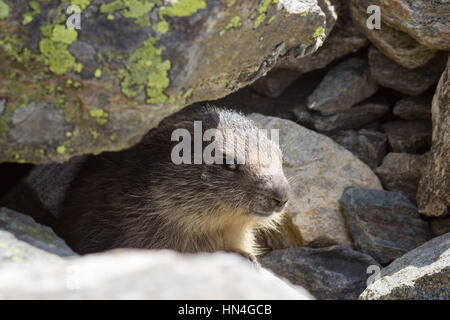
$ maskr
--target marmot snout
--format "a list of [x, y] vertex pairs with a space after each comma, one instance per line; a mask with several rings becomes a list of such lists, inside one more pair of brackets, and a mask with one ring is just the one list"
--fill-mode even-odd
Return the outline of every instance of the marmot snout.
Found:
[[[107, 152], [97, 156], [92, 156], [85, 162], [67, 194], [59, 221], [55, 227], [56, 231], [79, 253], [95, 252], [118, 247], [149, 248], [167, 248], [185, 252], [229, 251], [249, 255], [255, 254], [254, 233], [257, 228], [273, 228], [288, 200], [289, 185], [282, 169], [282, 156], [278, 145], [266, 137], [259, 138], [257, 147], [251, 144], [244, 138], [257, 129], [251, 120], [238, 113], [211, 107], [188, 113], [181, 113], [164, 120], [158, 127], [150, 131], [138, 145], [120, 152]], [[193, 121], [201, 121], [203, 134], [209, 129], [217, 129], [222, 135], [223, 147], [214, 157], [222, 156], [224, 163], [176, 164], [171, 159], [177, 141], [171, 141], [171, 136], [175, 129], [185, 129], [194, 137]], [[262, 150], [256, 163], [242, 161], [241, 154], [254, 155], [257, 150]], [[204, 141], [201, 145], [205, 148], [210, 142]], [[235, 144], [226, 144], [233, 137]], [[232, 154], [234, 163], [227, 163]], [[210, 141], [221, 141], [217, 136]], [[192, 140], [192, 152], [195, 147]]]

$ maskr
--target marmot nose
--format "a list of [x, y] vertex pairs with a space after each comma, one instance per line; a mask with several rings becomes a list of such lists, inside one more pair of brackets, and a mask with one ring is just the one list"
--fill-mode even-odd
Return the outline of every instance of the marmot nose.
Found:
[[287, 202], [289, 198], [289, 189], [290, 191], [289, 185], [285, 177], [283, 176], [279, 176], [281, 177], [274, 177], [272, 186], [271, 191], [269, 195], [270, 196], [272, 205], [275, 210], [276, 211], [280, 211], [283, 209]]

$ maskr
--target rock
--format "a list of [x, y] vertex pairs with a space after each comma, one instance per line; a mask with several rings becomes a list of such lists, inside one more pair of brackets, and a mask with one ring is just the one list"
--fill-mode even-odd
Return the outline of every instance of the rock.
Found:
[[[175, 1], [146, 1], [145, 5], [134, 6], [136, 1], [76, 1], [82, 8], [81, 29], [67, 29], [65, 25], [68, 2], [40, 1], [29, 5], [23, 1], [7, 1], [7, 13], [0, 21], [0, 99], [9, 101], [0, 117], [0, 161], [44, 163], [65, 161], [76, 155], [124, 149], [137, 143], [141, 137], [165, 117], [194, 102], [218, 99], [254, 82], [273, 67], [280, 56], [295, 48], [302, 47], [306, 55], [311, 54], [323, 43], [325, 36], [325, 15], [315, 1], [234, 1], [230, 6], [223, 1], [180, 0]], [[24, 106], [28, 109], [40, 109], [24, 122], [13, 122], [12, 115]]]
[[446, 0], [437, 0], [433, 1], [427, 0], [417, 0], [413, 1], [407, 0], [396, 0], [392, 1], [376, 0], [357, 0], [361, 7], [366, 8], [370, 5], [377, 5], [381, 7], [382, 19], [385, 23], [397, 29], [407, 33], [416, 40], [425, 46], [441, 50], [450, 50], [450, 6]]
[[431, 104], [432, 96], [427, 94], [422, 95], [414, 97], [410, 97], [402, 99], [396, 103], [393, 110], [393, 114], [404, 120], [421, 120], [419, 119], [427, 120], [431, 120]]
[[351, 152], [371, 168], [375, 168], [379, 166], [386, 152], [387, 142], [387, 136], [383, 133], [364, 129], [358, 130], [360, 131], [348, 130], [340, 131], [330, 136], [333, 140]]
[[276, 69], [268, 74], [267, 76], [261, 78], [254, 82], [251, 86], [255, 91], [268, 97], [276, 98], [299, 77], [299, 73], [295, 70], [283, 69]]
[[329, 138], [300, 126], [291, 121], [254, 114], [248, 116], [253, 119], [260, 128], [269, 128], [279, 129], [279, 138], [284, 157], [284, 171], [290, 182], [292, 193], [288, 202], [287, 213], [291, 215], [295, 224], [299, 228], [306, 245], [319, 240], [323, 243], [330, 243], [351, 245], [351, 240], [345, 226], [345, 222], [340, 211], [339, 200], [344, 189], [349, 186], [357, 186], [376, 189], [382, 189], [381, 185], [375, 174], [363, 163], [348, 151], [334, 142]]
[[303, 105], [293, 109], [293, 112], [296, 117], [298, 122], [319, 132], [326, 133], [335, 132], [333, 131], [348, 129], [355, 129], [367, 124], [374, 122], [384, 116], [389, 110], [389, 104], [383, 101], [369, 100], [353, 106], [349, 109], [330, 116], [322, 116], [310, 113]]
[[419, 188], [417, 196], [417, 201], [420, 213], [430, 216], [442, 216], [449, 213], [450, 201], [450, 105], [450, 92], [449, 88], [450, 58], [446, 70], [442, 76], [435, 94], [432, 105], [433, 137], [433, 141], [431, 151], [431, 159], [428, 163], [425, 169], [419, 184]]
[[428, 224], [420, 218], [416, 208], [406, 197], [398, 193], [390, 192], [382, 190], [376, 190], [364, 189], [356, 187], [349, 187], [344, 192], [340, 201], [342, 207], [342, 211], [354, 242], [356, 249], [368, 254], [383, 264], [387, 263], [397, 258], [420, 245], [430, 238], [430, 230]]
[[423, 93], [437, 82], [444, 68], [442, 62], [443, 55], [439, 54], [425, 65], [415, 69], [409, 69], [399, 65], [385, 56], [373, 46], [369, 50], [369, 60], [371, 76], [382, 86], [394, 89], [408, 95], [419, 95]]
[[0, 208], [0, 265], [9, 262], [13, 263], [26, 262], [34, 262], [38, 260], [58, 261], [65, 257], [77, 256], [49, 227], [38, 224], [30, 217], [6, 208]]
[[392, 262], [388, 267], [381, 270], [381, 278], [369, 285], [359, 298], [363, 300], [373, 300], [377, 299], [386, 300], [392, 300], [396, 299], [407, 300], [450, 300], [450, 233], [449, 233], [433, 239]]
[[421, 155], [402, 153], [388, 153], [384, 159], [382, 165], [374, 170], [380, 179], [385, 189], [390, 191], [399, 192], [408, 198], [411, 202], [416, 203], [416, 197], [418, 186], [422, 171], [426, 164], [427, 160], [427, 155]]
[[[380, 29], [375, 29], [371, 30], [366, 26], [370, 15], [366, 13], [367, 9], [370, 5], [374, 5], [373, 1], [369, 2], [367, 1], [351, 0], [350, 10], [353, 21], [358, 30], [364, 34], [383, 54], [397, 64], [405, 68], [412, 69], [423, 66], [429, 62], [435, 55], [437, 51], [419, 43], [406, 33], [393, 28], [381, 21]], [[381, 16], [384, 17], [384, 11], [382, 11]]]
[[6, 104], [6, 100], [4, 99], [0, 99], [0, 115], [4, 112]]
[[332, 69], [325, 77], [313, 93], [308, 97], [307, 104], [308, 108], [315, 111], [319, 111], [323, 115], [330, 115], [347, 110], [359, 102], [371, 96], [377, 91], [378, 87], [375, 82], [371, 79], [370, 75], [369, 66], [365, 60], [356, 58], [352, 58], [341, 63]]
[[367, 272], [369, 266], [375, 266], [379, 267], [378, 263], [371, 257], [363, 253], [355, 251], [347, 246], [341, 245], [317, 249], [304, 247], [273, 251], [260, 257], [259, 260], [263, 267], [270, 269], [278, 275], [287, 279], [294, 284], [302, 286], [306, 288], [318, 299], [356, 299], [363, 291], [366, 287], [366, 281], [369, 276]]
[[[298, 52], [294, 50], [288, 55], [281, 57], [274, 68], [283, 68], [296, 70], [300, 73], [306, 73], [313, 70], [322, 69], [334, 61], [351, 53], [355, 52], [368, 45], [368, 41], [366, 37], [355, 28], [350, 18], [347, 1], [342, 1], [341, 7], [338, 13], [338, 19], [336, 24], [322, 46], [314, 53], [308, 56], [301, 56]], [[327, 26], [329, 25], [327, 21]]]
[[383, 124], [382, 127], [388, 137], [389, 144], [393, 152], [402, 153], [411, 153], [420, 154], [429, 151], [431, 146], [432, 132], [432, 126], [430, 121], [422, 120], [401, 121], [393, 121]]
[[55, 263], [43, 262], [35, 263], [32, 268], [20, 265], [0, 264], [0, 299], [7, 299], [151, 299], [258, 299], [312, 299], [311, 295], [301, 288], [292, 286], [264, 269], [259, 272], [249, 263], [237, 255], [221, 253], [184, 255], [167, 250], [133, 250], [119, 249], [104, 253], [88, 255], [74, 260]]
[[450, 232], [450, 216], [446, 216], [444, 217], [436, 217], [430, 218], [430, 224], [433, 235], [438, 236], [445, 234]]

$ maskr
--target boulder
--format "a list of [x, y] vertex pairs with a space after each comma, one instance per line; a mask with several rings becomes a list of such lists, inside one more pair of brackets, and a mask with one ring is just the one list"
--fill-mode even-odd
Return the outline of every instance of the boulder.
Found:
[[306, 126], [322, 133], [330, 133], [339, 130], [352, 129], [356, 129], [362, 126], [373, 122], [383, 117], [389, 110], [389, 106], [388, 102], [370, 99], [366, 101], [353, 106], [351, 108], [329, 116], [323, 116], [311, 113], [304, 105], [298, 106], [292, 110], [298, 123]]
[[438, 82], [440, 76], [445, 67], [445, 59], [446, 53], [438, 54], [424, 66], [412, 69], [410, 69], [403, 67], [387, 57], [372, 45], [369, 50], [369, 62], [371, 75], [376, 82], [382, 86], [387, 87], [408, 95], [419, 95], [423, 93]]
[[[4, 101], [0, 118], [0, 161], [43, 163], [67, 160], [76, 155], [123, 149], [133, 145], [163, 118], [194, 102], [217, 99], [253, 82], [272, 68], [279, 57], [296, 48], [306, 55], [313, 53], [322, 44], [325, 37], [325, 15], [314, 0], [296, 1], [287, 0], [251, 1], [238, 0], [233, 2], [196, 0], [160, 1], [38, 1], [30, 2], [2, 0], [2, 13], [0, 17], [0, 100]], [[74, 22], [74, 15], [66, 14], [68, 5], [77, 3], [81, 11], [81, 29], [67, 29], [66, 22]]]
[[382, 127], [388, 137], [389, 144], [393, 152], [402, 153], [409, 153], [420, 154], [429, 151], [431, 146], [432, 134], [432, 125], [430, 121], [422, 120], [401, 121], [396, 120], [383, 124]]
[[380, 278], [367, 287], [365, 291], [360, 295], [359, 299], [364, 300], [427, 300], [450, 300], [450, 233], [438, 237], [433, 239], [392, 262], [389, 266], [381, 270]]
[[37, 223], [30, 217], [6, 208], [0, 208], [0, 265], [7, 263], [12, 263], [33, 262], [39, 260], [51, 261], [52, 262], [62, 260], [63, 257], [69, 257], [78, 256], [49, 228]]
[[356, 249], [368, 254], [384, 265], [397, 258], [427, 241], [431, 236], [429, 226], [426, 222], [421, 219], [415, 206], [404, 196], [398, 193], [390, 192], [382, 190], [376, 190], [364, 189], [356, 187], [349, 187], [344, 192], [340, 201], [347, 225], [350, 231]]
[[0, 299], [146, 299], [170, 299], [181, 300], [204, 299], [256, 299], [313, 299], [305, 289], [291, 285], [264, 269], [258, 272], [252, 265], [238, 255], [221, 253], [207, 254], [181, 254], [167, 250], [139, 250], [117, 249], [105, 253], [88, 255], [70, 261], [48, 262], [44, 261], [34, 263], [32, 268], [24, 265], [0, 264]]
[[[437, 50], [419, 43], [406, 33], [398, 30], [388, 25], [381, 19], [380, 29], [375, 29], [371, 30], [366, 26], [370, 15], [366, 13], [367, 9], [370, 5], [375, 5], [376, 1], [358, 0], [350, 0], [350, 10], [353, 21], [358, 30], [366, 36], [371, 42], [375, 46], [387, 57], [398, 65], [408, 69], [413, 69], [426, 65], [435, 55]], [[385, 13], [382, 9], [381, 18]]]
[[367, 272], [369, 266], [379, 267], [379, 265], [371, 256], [353, 250], [347, 246], [341, 245], [338, 245], [325, 248], [296, 248], [281, 250], [276, 250], [264, 255], [259, 258], [260, 263], [266, 268], [271, 270], [278, 275], [288, 279], [291, 283], [296, 284], [308, 289], [317, 299], [327, 299], [331, 300], [340, 299], [357, 299], [366, 287], [367, 281], [369, 276]]
[[432, 95], [426, 94], [420, 96], [403, 98], [394, 105], [393, 114], [398, 117], [405, 120], [431, 120], [431, 107]]
[[371, 168], [375, 168], [380, 165], [386, 152], [387, 142], [387, 136], [383, 133], [376, 131], [362, 129], [358, 131], [352, 130], [346, 130], [340, 131], [330, 136], [333, 140], [351, 152]]
[[352, 58], [341, 63], [328, 72], [322, 81], [312, 94], [308, 97], [307, 106], [310, 110], [318, 111], [323, 115], [330, 115], [348, 110], [356, 104], [371, 96], [377, 91], [378, 87], [370, 76], [369, 66], [366, 60], [356, 58]]
[[352, 245], [338, 201], [344, 189], [349, 186], [357, 186], [375, 189], [382, 189], [380, 182], [373, 172], [350, 152], [337, 144], [330, 138], [307, 129], [291, 121], [272, 117], [268, 117], [258, 114], [252, 114], [248, 116], [261, 128], [272, 129], [278, 129], [280, 145], [283, 152], [283, 165], [284, 171], [290, 182], [292, 191], [286, 212], [292, 216], [294, 224], [299, 228], [305, 244], [315, 242]]
[[374, 170], [380, 179], [385, 189], [390, 191], [399, 192], [408, 198], [411, 202], [416, 203], [416, 197], [418, 186], [422, 171], [426, 164], [428, 155], [422, 155], [402, 153], [396, 153], [392, 152], [387, 154], [380, 166]]
[[417, 201], [420, 213], [430, 216], [441, 216], [449, 213], [450, 201], [450, 105], [450, 87], [449, 83], [450, 73], [450, 58], [446, 70], [442, 76], [432, 103], [433, 139], [431, 151], [431, 158], [425, 169], [419, 184], [419, 188], [417, 196]]

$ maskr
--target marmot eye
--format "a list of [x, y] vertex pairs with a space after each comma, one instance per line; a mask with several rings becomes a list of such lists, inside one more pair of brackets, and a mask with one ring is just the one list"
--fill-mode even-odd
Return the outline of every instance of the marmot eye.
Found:
[[227, 164], [227, 158], [223, 158], [223, 167], [228, 170], [231, 171], [233, 171], [237, 170], [238, 166], [237, 164], [233, 163]]

